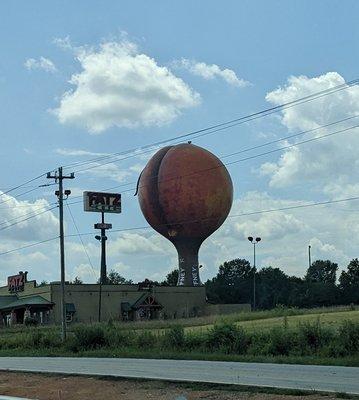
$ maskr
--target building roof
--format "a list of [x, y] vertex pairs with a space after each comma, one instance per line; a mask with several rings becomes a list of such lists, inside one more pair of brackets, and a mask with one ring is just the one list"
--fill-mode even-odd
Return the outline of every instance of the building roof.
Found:
[[145, 293], [137, 299], [131, 306], [131, 308], [136, 309], [140, 307], [146, 306], [157, 307], [162, 308], [161, 304], [158, 303], [152, 294], [148, 293]]
[[8, 304], [9, 304], [17, 299], [17, 296], [15, 295], [8, 295], [4, 296], [0, 296], [0, 309], [2, 309], [4, 307]]
[[138, 298], [138, 299], [131, 303], [132, 302], [126, 301], [121, 303], [121, 307], [123, 311], [128, 311], [132, 309], [137, 309], [144, 306], [145, 308], [146, 306], [162, 308], [162, 305], [157, 302], [152, 294], [148, 293], [142, 293]]
[[41, 296], [36, 295], [22, 298], [17, 298], [17, 296], [2, 296], [5, 297], [12, 297], [13, 301], [6, 303], [4, 301], [4, 305], [3, 306], [0, 302], [0, 310], [6, 310], [20, 308], [30, 306], [53, 306], [54, 303], [50, 302]]

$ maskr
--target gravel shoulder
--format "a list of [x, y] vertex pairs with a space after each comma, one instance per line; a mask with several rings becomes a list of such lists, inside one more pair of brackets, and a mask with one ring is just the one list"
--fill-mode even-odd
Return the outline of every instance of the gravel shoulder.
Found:
[[268, 400], [297, 400], [301, 399], [312, 400], [332, 400], [337, 399], [339, 395], [321, 395], [317, 394], [309, 395], [297, 395], [262, 393], [256, 393], [252, 391], [233, 389], [212, 388], [205, 385], [178, 384], [169, 382], [119, 379], [102, 379], [91, 377], [87, 377], [52, 375], [46, 375], [27, 373], [0, 372], [0, 394], [42, 400], [81, 400], [87, 399], [96, 400], [140, 400], [147, 399], [170, 400], [232, 400], [237, 399]]

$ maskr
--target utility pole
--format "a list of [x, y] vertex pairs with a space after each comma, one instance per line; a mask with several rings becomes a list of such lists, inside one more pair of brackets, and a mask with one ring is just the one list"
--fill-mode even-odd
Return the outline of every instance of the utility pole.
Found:
[[63, 209], [64, 194], [67, 198], [71, 193], [70, 189], [63, 191], [63, 179], [74, 179], [74, 172], [67, 176], [63, 176], [63, 168], [59, 167], [55, 174], [47, 173], [47, 179], [55, 179], [55, 182], [59, 184], [58, 189], [54, 194], [58, 197], [59, 209], [59, 219], [60, 257], [61, 279], [61, 311], [62, 319], [61, 317], [62, 333], [62, 340], [65, 341], [66, 339], [66, 313], [65, 290], [65, 262], [64, 239]]
[[112, 228], [112, 224], [105, 223], [104, 216], [105, 212], [103, 210], [101, 213], [101, 223], [96, 223], [94, 226], [95, 229], [101, 229], [101, 236], [97, 235], [94, 237], [101, 242], [101, 267], [100, 271], [99, 302], [98, 317], [98, 321], [101, 322], [102, 298], [102, 285], [107, 283], [107, 277], [106, 254], [106, 240], [107, 242], [106, 230]]
[[309, 245], [308, 248], [308, 254], [309, 268], [311, 267], [311, 245]]

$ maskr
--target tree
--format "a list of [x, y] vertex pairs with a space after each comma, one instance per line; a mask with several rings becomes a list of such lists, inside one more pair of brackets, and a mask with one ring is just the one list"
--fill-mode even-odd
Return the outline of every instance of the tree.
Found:
[[359, 261], [356, 257], [355, 259], [351, 260], [347, 268], [347, 271], [342, 271], [342, 272], [339, 278], [339, 287], [342, 293], [342, 297], [346, 303], [359, 303]]
[[178, 277], [179, 273], [177, 268], [167, 274], [166, 278], [162, 283], [161, 281], [161, 286], [176, 286], [178, 281]]
[[77, 275], [72, 282], [70, 282], [71, 284], [78, 285], [83, 284], [83, 282]]
[[267, 267], [260, 270], [257, 274], [256, 296], [257, 302], [257, 306], [262, 309], [268, 309], [273, 308], [280, 304], [284, 305], [288, 305], [291, 289], [291, 282], [289, 277], [282, 271], [278, 268]]
[[108, 284], [116, 285], [125, 284], [132, 284], [133, 282], [132, 280], [128, 280], [122, 276], [116, 271], [112, 269], [111, 269], [108, 275], [105, 283]]
[[338, 269], [338, 265], [328, 260], [317, 260], [309, 267], [305, 276], [306, 288], [305, 287], [304, 306], [327, 306], [337, 304], [339, 300], [339, 291], [336, 285], [336, 273]]
[[206, 282], [206, 291], [209, 300], [220, 303], [247, 303], [251, 302], [251, 297], [253, 285], [253, 269], [248, 261], [244, 259], [235, 259], [221, 264], [218, 273], [213, 279]]
[[305, 278], [308, 282], [316, 282], [336, 284], [336, 273], [338, 269], [338, 264], [334, 263], [329, 260], [323, 261], [325, 260], [317, 260], [313, 262], [307, 270]]

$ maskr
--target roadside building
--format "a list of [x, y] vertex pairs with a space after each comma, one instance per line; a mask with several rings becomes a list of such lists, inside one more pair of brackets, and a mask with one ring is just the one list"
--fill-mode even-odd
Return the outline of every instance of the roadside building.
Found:
[[[193, 287], [180, 286], [153, 286], [149, 280], [139, 285], [109, 285], [89, 284], [74, 284], [66, 283], [65, 290], [66, 316], [68, 323], [75, 322], [87, 323], [99, 321], [99, 306], [101, 303], [101, 321], [116, 320], [144, 320], [162, 318], [183, 318], [204, 315], [206, 308], [205, 288], [201, 286]], [[42, 324], [61, 323], [61, 287], [59, 282], [53, 282], [43, 285], [38, 285], [35, 280], [27, 280], [27, 272], [19, 272], [19, 274], [9, 277], [6, 286], [0, 288], [0, 325], [22, 324], [27, 318]]]

